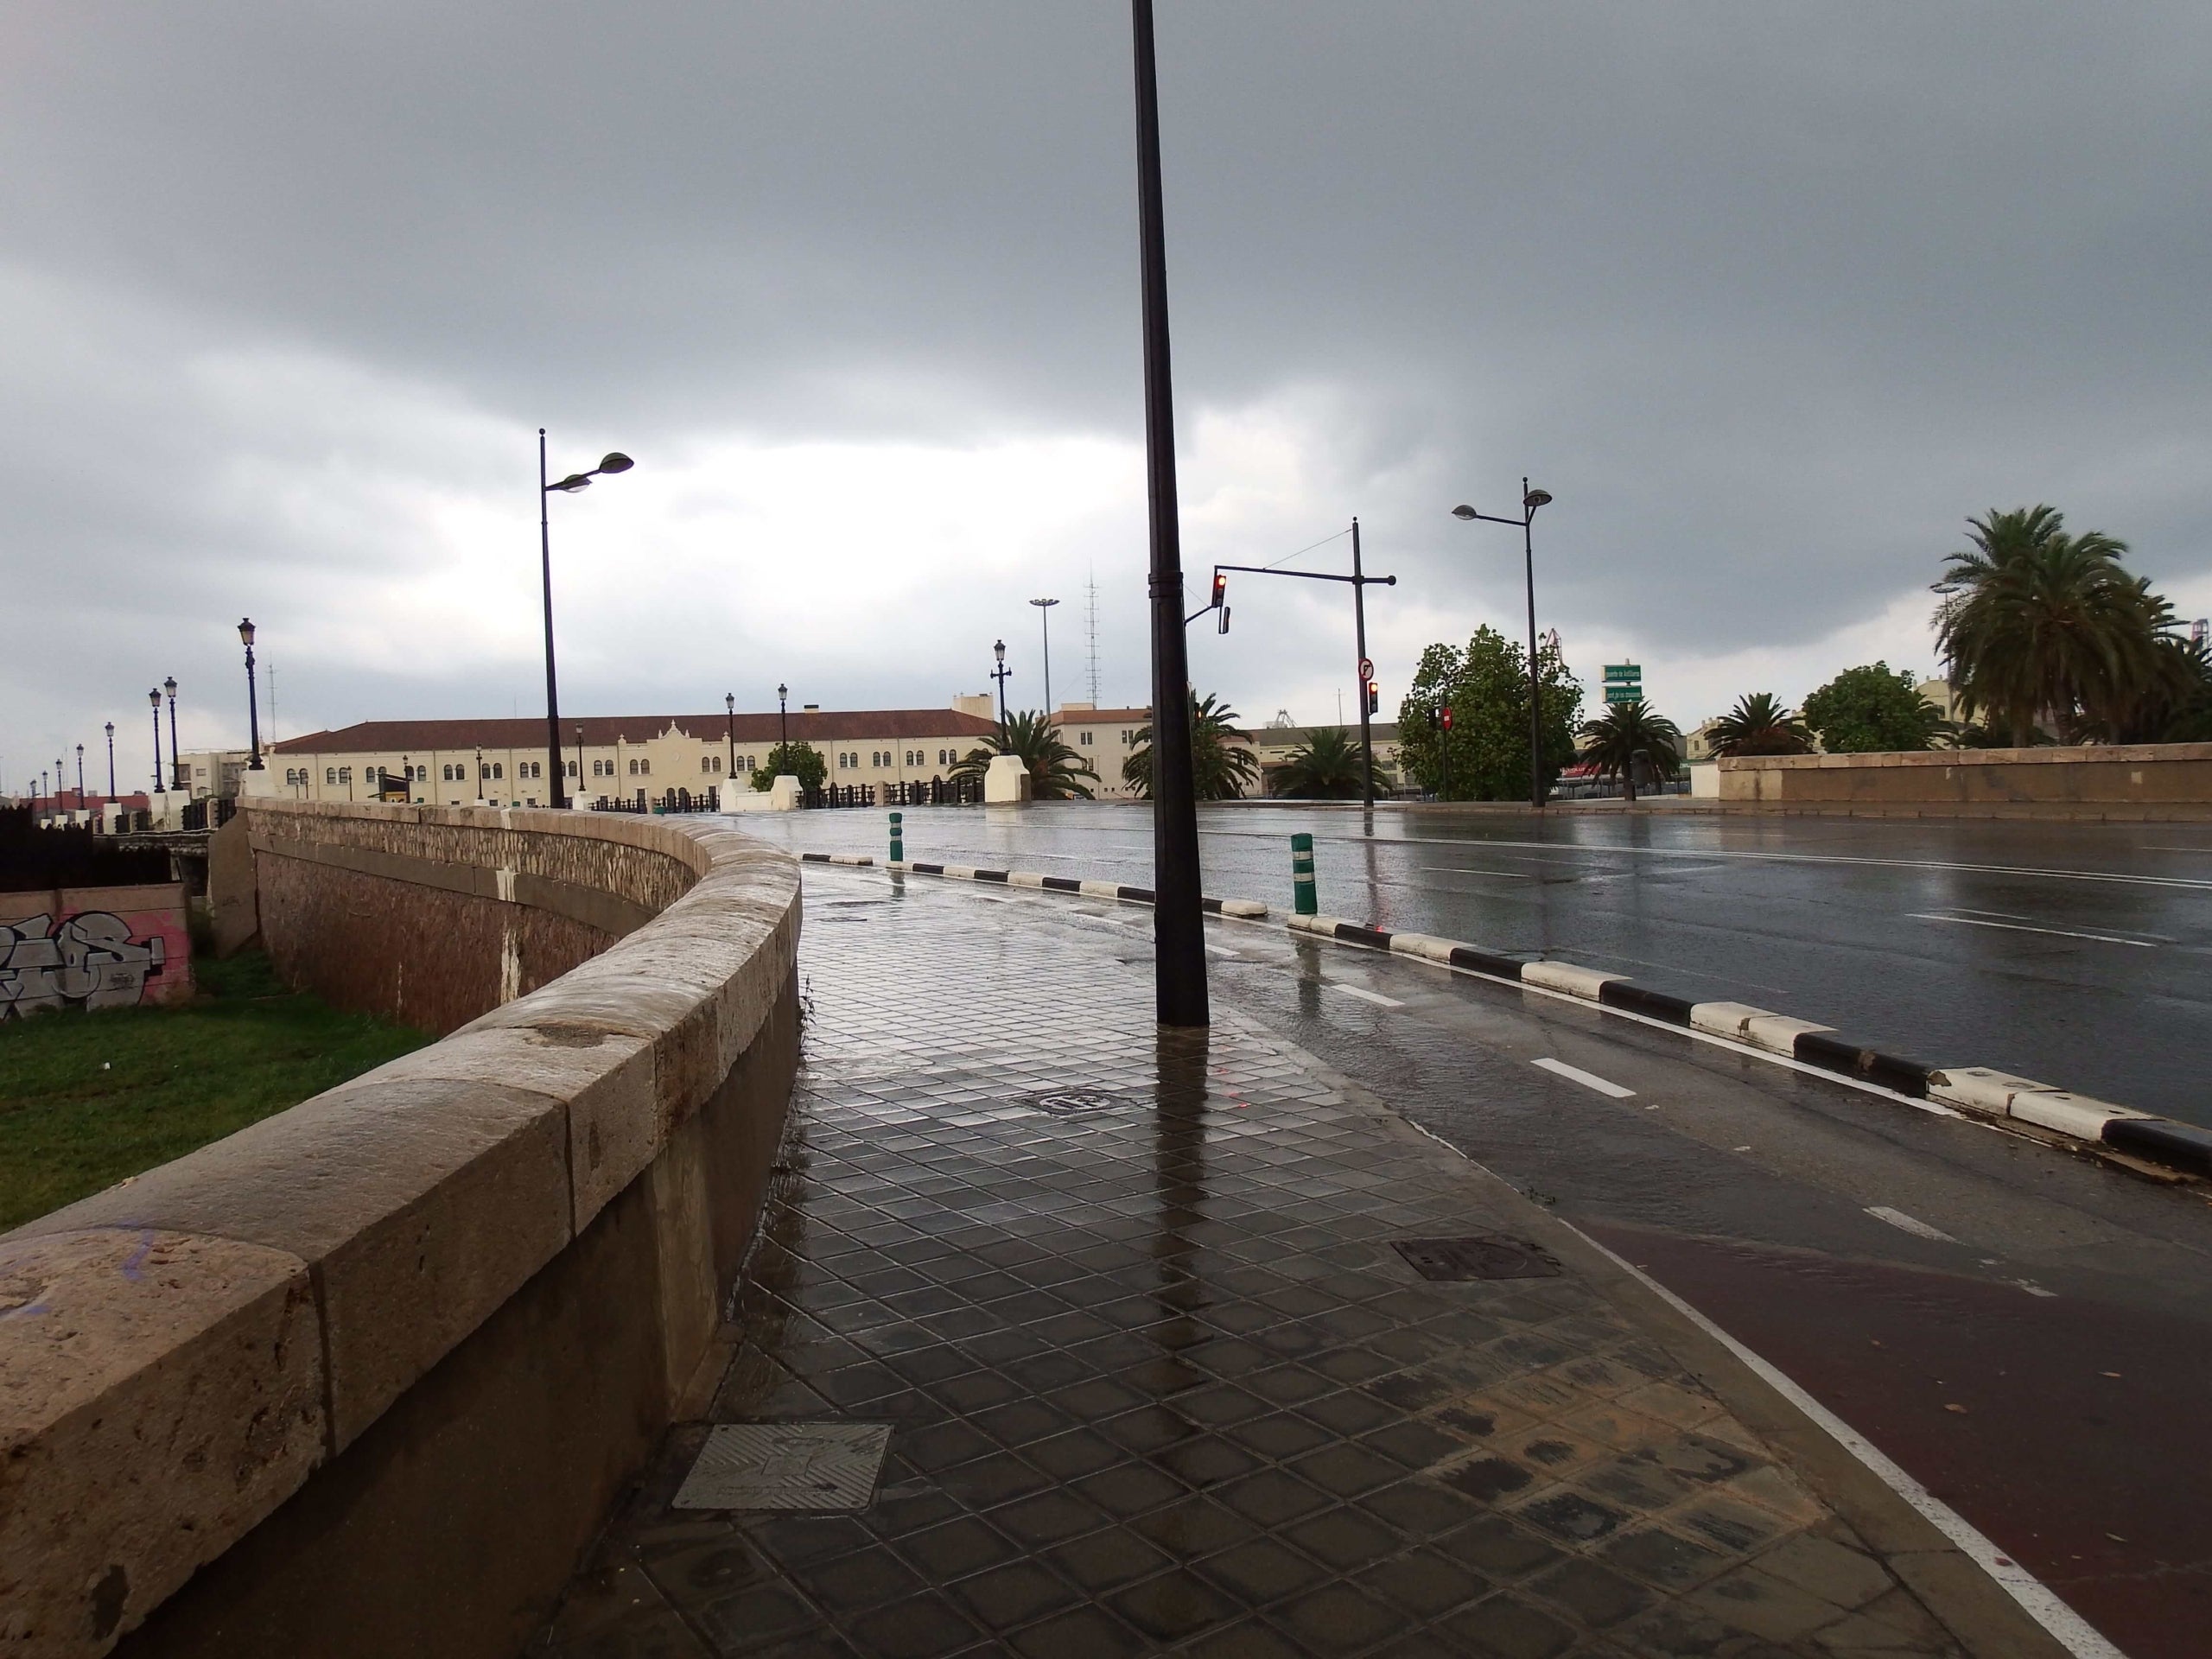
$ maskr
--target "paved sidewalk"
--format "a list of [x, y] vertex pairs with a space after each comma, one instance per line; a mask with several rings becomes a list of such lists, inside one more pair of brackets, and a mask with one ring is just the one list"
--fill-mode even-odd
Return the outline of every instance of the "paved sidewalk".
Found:
[[1531, 1206], [1403, 1122], [1351, 1099], [1305, 1057], [1221, 1007], [1211, 1034], [1166, 1041], [1154, 1030], [1143, 925], [1000, 906], [923, 883], [810, 871], [807, 880], [805, 1067], [765, 1238], [741, 1294], [736, 1355], [709, 1415], [716, 1423], [798, 1421], [891, 1425], [880, 1483], [868, 1507], [829, 1514], [681, 1510], [669, 1505], [709, 1430], [684, 1425], [611, 1528], [535, 1653], [562, 1656], [1118, 1654], [1596, 1656], [1949, 1655], [1965, 1651], [1913, 1593], [1634, 1320], [1535, 1249], [1513, 1264], [1546, 1275], [1435, 1283], [1415, 1271], [1392, 1240], [1479, 1236], [1529, 1239]]

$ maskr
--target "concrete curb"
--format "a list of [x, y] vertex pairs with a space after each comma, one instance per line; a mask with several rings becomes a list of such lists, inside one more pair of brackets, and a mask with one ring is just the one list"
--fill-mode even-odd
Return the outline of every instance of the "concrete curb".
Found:
[[[1730, 1001], [1694, 1001], [1615, 975], [1554, 959], [1528, 959], [1439, 937], [1386, 930], [1339, 918], [1293, 914], [1284, 918], [1288, 930], [1338, 943], [1375, 949], [1589, 1001], [1600, 1007], [1703, 1033], [1913, 1099], [1929, 1100], [1981, 1119], [2022, 1123], [2196, 1178], [2212, 1179], [2212, 1131], [1980, 1066], [1936, 1066], [1859, 1045], [1826, 1026]], [[865, 855], [804, 853], [802, 861], [1001, 884], [1147, 905], [1154, 901], [1152, 889], [1073, 878], [913, 861], [880, 861]], [[1207, 912], [1243, 919], [1266, 919], [1270, 908], [1260, 900], [1204, 899]]]
[[1293, 916], [1287, 919], [1291, 931], [1385, 950], [1569, 995], [1661, 1022], [1697, 1030], [1913, 1098], [1930, 1100], [1981, 1118], [2019, 1122], [2197, 1177], [2212, 1179], [2212, 1131], [1980, 1066], [1936, 1066], [1859, 1045], [1819, 1024], [1732, 1001], [1693, 1001], [1617, 976], [1552, 959], [1526, 960], [1427, 935], [1398, 933], [1337, 918]]

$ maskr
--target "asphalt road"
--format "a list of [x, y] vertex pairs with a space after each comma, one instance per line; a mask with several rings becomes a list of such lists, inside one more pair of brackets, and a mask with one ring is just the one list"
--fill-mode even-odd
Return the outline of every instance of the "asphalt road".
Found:
[[[1739, 1001], [1834, 1026], [1863, 1044], [1936, 1064], [1987, 1065], [2118, 1103], [2212, 1126], [2206, 1033], [2212, 1031], [2212, 824], [2125, 825], [1600, 814], [1552, 815], [1377, 808], [1369, 830], [1357, 808], [1249, 804], [1201, 810], [1201, 851], [1207, 893], [1291, 905], [1288, 835], [1313, 831], [1322, 912], [1514, 951], [1554, 955], [1699, 998]], [[1151, 884], [1150, 811], [1141, 804], [1046, 804], [1022, 810], [915, 809], [905, 812], [908, 856]], [[885, 812], [880, 809], [746, 816], [745, 830], [804, 849], [885, 853]]]
[[[2133, 1659], [2198, 1656], [2212, 1619], [2212, 1511], [2201, 1484], [2212, 1462], [2212, 1414], [2202, 1410], [2202, 1379], [2212, 1366], [2212, 1210], [2202, 1186], [2163, 1186], [2068, 1153], [1579, 1004], [1260, 925], [1213, 922], [1207, 930], [1216, 996], [1308, 1049], [1646, 1271], [1796, 1381], [2049, 1586]], [[1149, 963], [1149, 915], [1141, 908], [816, 867], [808, 871], [810, 899], [908, 893], [1002, 906], [1012, 925], [1110, 931], [1131, 965]]]

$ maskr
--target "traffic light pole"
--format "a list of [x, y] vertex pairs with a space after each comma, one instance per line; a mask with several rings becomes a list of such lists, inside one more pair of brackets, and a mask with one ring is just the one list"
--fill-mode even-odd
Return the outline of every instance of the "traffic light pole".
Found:
[[1375, 577], [1363, 574], [1359, 524], [1355, 517], [1351, 524], [1353, 570], [1351, 574], [1314, 572], [1230, 564], [1214, 565], [1213, 609], [1225, 605], [1224, 572], [1236, 572], [1349, 583], [1354, 591], [1356, 644], [1362, 676], [1358, 696], [1363, 768], [1363, 796], [1365, 806], [1371, 809], [1375, 803], [1371, 721], [1373, 689], [1364, 639], [1363, 591], [1367, 585], [1395, 586], [1395, 575]]

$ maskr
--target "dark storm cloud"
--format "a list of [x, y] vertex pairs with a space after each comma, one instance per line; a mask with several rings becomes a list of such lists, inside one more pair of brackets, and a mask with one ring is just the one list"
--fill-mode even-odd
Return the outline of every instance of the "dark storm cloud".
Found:
[[[2135, 542], [2140, 568], [2171, 580], [2212, 568], [2212, 378], [2201, 313], [2212, 261], [2212, 17], [2201, 8], [1215, 4], [1161, 10], [1171, 271], [1183, 421], [1323, 389], [1333, 523], [1358, 511], [1415, 596], [1452, 615], [1510, 615], [1513, 561], [1442, 516], [1460, 498], [1503, 506], [1530, 471], [1560, 498], [1545, 527], [1545, 601], [1560, 624], [1691, 656], [1818, 639], [1927, 581], [1969, 511], [2046, 498]], [[243, 589], [365, 605], [378, 569], [409, 567], [407, 525], [305, 533], [286, 501], [370, 467], [471, 492], [508, 461], [469, 420], [608, 431], [661, 454], [698, 438], [949, 442], [1138, 429], [1126, 11], [1092, 4], [518, 7], [252, 5], [17, 10], [0, 121], [0, 264], [18, 323], [4, 359], [13, 432], [4, 571], [18, 623], [147, 650], [182, 617]], [[235, 367], [260, 359], [343, 365], [454, 409], [456, 426], [416, 433], [335, 413], [268, 430], [268, 384]], [[1264, 690], [1269, 647], [1236, 639], [1219, 660]], [[45, 697], [76, 658], [59, 646], [26, 668]], [[344, 395], [343, 378], [290, 391], [288, 412]]]

